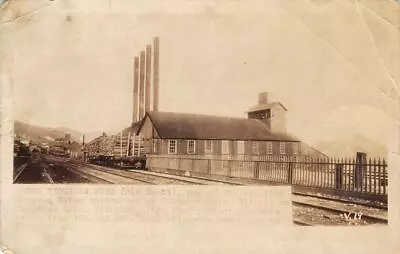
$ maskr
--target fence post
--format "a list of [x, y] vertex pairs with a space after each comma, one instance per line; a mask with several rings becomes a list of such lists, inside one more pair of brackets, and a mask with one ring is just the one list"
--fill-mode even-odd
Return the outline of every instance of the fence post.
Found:
[[256, 161], [255, 164], [254, 178], [257, 179], [259, 179], [259, 161]]
[[232, 164], [230, 159], [227, 160], [228, 164], [227, 162], [228, 168], [228, 176], [231, 176], [231, 164]]
[[289, 162], [288, 173], [288, 180], [287, 178], [288, 184], [290, 184], [291, 186], [293, 179], [293, 162]]
[[343, 180], [342, 176], [343, 174], [343, 164], [335, 164], [335, 185], [336, 189], [340, 189], [339, 190], [342, 188]]
[[210, 176], [211, 174], [211, 159], [208, 159], [208, 166], [207, 171]]
[[194, 169], [195, 159], [193, 159], [195, 158], [191, 159], [191, 170], [190, 171], [194, 172]]
[[384, 158], [382, 162], [383, 172], [384, 181], [383, 188], [383, 194], [387, 194], [386, 191], [387, 193], [386, 187], [388, 184], [388, 178], [387, 165], [385, 161], [385, 160]]
[[180, 157], [176, 158], [178, 159], [178, 164], [177, 162], [178, 166], [177, 164], [177, 170], [181, 170], [181, 158]]
[[365, 171], [366, 157], [366, 153], [358, 152], [357, 152], [355, 169], [354, 176], [354, 186], [357, 191], [360, 187], [361, 189], [362, 192], [363, 179], [364, 171]]

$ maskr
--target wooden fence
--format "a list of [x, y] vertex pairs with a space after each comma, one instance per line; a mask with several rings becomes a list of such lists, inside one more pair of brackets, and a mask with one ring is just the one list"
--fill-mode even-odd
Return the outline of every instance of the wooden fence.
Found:
[[273, 182], [313, 188], [337, 190], [346, 192], [372, 194], [374, 195], [387, 196], [388, 175], [387, 164], [384, 159], [371, 159], [357, 163], [355, 159], [331, 158], [277, 157], [271, 157], [260, 160], [255, 160], [208, 158], [192, 156], [167, 156], [149, 155], [147, 164], [149, 168], [172, 170], [205, 174], [263, 180]]

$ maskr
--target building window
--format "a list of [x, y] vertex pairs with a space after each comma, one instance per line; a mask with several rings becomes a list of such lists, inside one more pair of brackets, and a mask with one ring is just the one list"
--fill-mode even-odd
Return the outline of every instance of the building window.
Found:
[[168, 143], [168, 154], [176, 154], [177, 152], [177, 141], [175, 140], [169, 140]]
[[212, 153], [213, 149], [213, 145], [212, 140], [206, 140], [205, 143], [205, 153], [209, 153], [208, 154]]
[[293, 155], [298, 155], [299, 151], [299, 148], [297, 143], [293, 143], [292, 146], [292, 151]]
[[266, 112], [266, 118], [269, 119], [271, 118], [271, 109], [268, 109]]
[[153, 140], [153, 153], [157, 153], [157, 140]]
[[188, 140], [187, 143], [187, 153], [190, 154], [194, 154], [195, 152], [195, 141], [193, 140]]
[[224, 140], [223, 142], [222, 140], [222, 154], [229, 154], [229, 149], [230, 151], [229, 146], [229, 141]]
[[267, 142], [267, 153], [268, 155], [272, 155], [273, 153], [273, 146], [272, 142]]
[[237, 141], [237, 148], [238, 154], [244, 154], [244, 149], [245, 151], [244, 146], [244, 141]]
[[259, 154], [259, 143], [254, 141], [252, 143], [252, 154]]
[[284, 142], [280, 142], [280, 149], [279, 147], [280, 154], [286, 154], [286, 147]]

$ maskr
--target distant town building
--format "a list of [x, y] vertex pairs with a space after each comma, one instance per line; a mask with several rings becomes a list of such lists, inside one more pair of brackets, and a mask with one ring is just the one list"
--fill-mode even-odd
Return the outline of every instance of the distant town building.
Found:
[[65, 136], [60, 138], [56, 138], [55, 141], [59, 144], [64, 145], [71, 144], [72, 140], [71, 138], [71, 134], [65, 134]]
[[77, 142], [72, 140], [71, 134], [65, 134], [65, 136], [60, 138], [56, 138], [54, 143], [49, 146], [48, 152], [51, 154], [59, 156], [76, 157], [78, 156], [81, 151], [82, 147], [80, 143]]

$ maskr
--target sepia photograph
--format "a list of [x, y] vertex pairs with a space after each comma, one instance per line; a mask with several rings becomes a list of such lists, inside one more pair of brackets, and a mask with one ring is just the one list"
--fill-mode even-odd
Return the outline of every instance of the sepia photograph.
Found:
[[[379, 91], [389, 92], [398, 91], [398, 60], [390, 57], [391, 36], [398, 35], [398, 22], [381, 8], [374, 10], [377, 1], [361, 1], [351, 5], [349, 1], [311, 1], [313, 8], [339, 8], [351, 23], [341, 25], [342, 17], [331, 14], [332, 21], [319, 25], [301, 12], [301, 3], [285, 1], [257, 16], [250, 13], [193, 15], [114, 14], [96, 15], [68, 12], [68, 1], [57, 1], [37, 7], [34, 13], [23, 13], [18, 0], [2, 2], [2, 20], [9, 18], [1, 32], [6, 54], [13, 67], [12, 74], [14, 133], [13, 184], [81, 184], [291, 186], [293, 223], [297, 225], [355, 225], [388, 224], [388, 141], [390, 137], [390, 115]], [[52, 5], [60, 5], [66, 12], [48, 12]], [[332, 28], [334, 21], [339, 27]]]
[[[400, 5], [398, 0], [330, 0], [206, 1], [188, 0], [139, 2], [120, 0], [80, 1], [75, 0], [0, 0], [1, 170], [2, 227], [10, 231], [7, 235], [13, 245], [38, 230], [37, 239], [27, 242], [21, 253], [69, 253], [62, 243], [88, 237], [98, 244], [106, 244], [105, 238], [120, 248], [116, 253], [131, 253], [132, 248], [122, 247], [137, 237], [143, 245], [154, 243], [165, 253], [175, 252], [159, 246], [178, 242], [186, 234], [179, 227], [195, 225], [189, 236], [208, 235], [197, 252], [189, 241], [180, 247], [188, 253], [214, 253], [213, 246], [223, 253], [260, 253], [263, 242], [273, 243], [286, 236], [286, 228], [292, 228], [292, 237], [300, 242], [307, 227], [318, 228], [316, 235], [335, 227], [338, 237], [346, 238], [339, 232], [345, 228], [361, 228], [378, 242], [377, 236], [398, 219], [388, 215], [396, 212], [398, 184], [397, 160], [400, 150], [400, 18]], [[280, 243], [280, 253], [310, 253], [304, 241], [302, 247]], [[251, 244], [237, 241], [247, 228], [260, 238]], [[236, 235], [215, 246], [212, 238], [223, 233]], [[88, 244], [79, 245], [79, 253], [93, 253]], [[270, 226], [272, 231], [263, 238], [261, 232]], [[100, 237], [82, 232], [107, 232]], [[325, 246], [317, 244], [318, 253], [325, 253]], [[208, 226], [212, 233], [202, 233]]]

